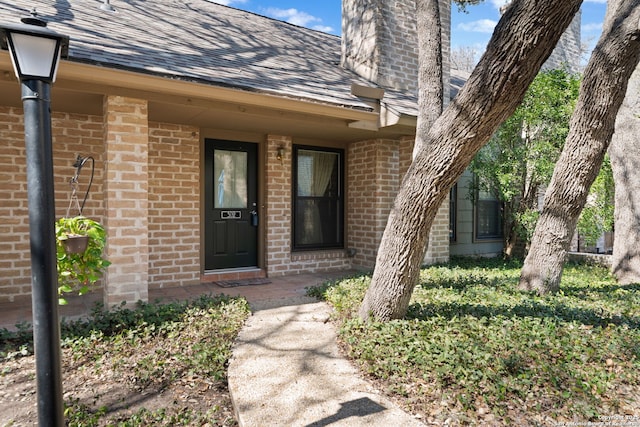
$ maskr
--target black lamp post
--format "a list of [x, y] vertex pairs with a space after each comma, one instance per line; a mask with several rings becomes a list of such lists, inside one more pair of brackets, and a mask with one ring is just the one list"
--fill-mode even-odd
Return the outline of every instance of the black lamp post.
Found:
[[37, 17], [34, 10], [31, 17], [23, 18], [21, 24], [0, 24], [0, 47], [9, 50], [16, 74], [21, 83], [24, 115], [31, 256], [33, 329], [36, 366], [38, 417], [40, 426], [64, 426], [60, 356], [60, 333], [57, 307], [58, 293], [56, 260], [55, 219], [50, 103], [50, 86], [55, 80], [60, 57], [67, 55], [69, 38], [46, 28], [46, 23]]

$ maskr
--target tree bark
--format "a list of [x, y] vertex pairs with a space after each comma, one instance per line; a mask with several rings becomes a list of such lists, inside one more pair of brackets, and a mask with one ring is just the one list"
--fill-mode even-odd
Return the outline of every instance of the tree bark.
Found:
[[[416, 16], [417, 26], [424, 30], [418, 32], [419, 67], [418, 76], [419, 95], [418, 100], [418, 108], [421, 113], [417, 121], [417, 135], [426, 135], [442, 112], [443, 106], [443, 81], [441, 35], [442, 30], [439, 6], [439, 0], [416, 0]], [[417, 137], [414, 144], [413, 157], [415, 157], [425, 142], [423, 138]]]
[[638, 26], [640, 18], [640, 3], [636, 0], [609, 0], [607, 15], [602, 35], [593, 53], [585, 71], [578, 101], [570, 122], [570, 129], [564, 147], [545, 195], [545, 200], [520, 277], [519, 289], [536, 292], [541, 294], [558, 291], [566, 254], [580, 214], [585, 203], [591, 186], [597, 175], [614, 131], [616, 115], [624, 98], [629, 79], [640, 58], [640, 30]]
[[440, 205], [446, 197], [450, 188], [461, 175], [479, 149], [486, 143], [497, 128], [516, 109], [531, 82], [580, 7], [582, 0], [567, 0], [560, 2], [553, 0], [520, 0], [511, 4], [498, 24], [485, 53], [466, 84], [429, 131], [415, 137], [423, 142], [403, 181], [391, 211], [379, 249], [371, 284], [365, 296], [359, 312], [361, 318], [384, 321], [405, 316], [414, 286], [417, 282], [430, 228]]
[[625, 99], [621, 107], [616, 120], [615, 131], [609, 149], [615, 187], [615, 234], [612, 259], [612, 272], [620, 284], [640, 283], [640, 173], [640, 111], [640, 67], [637, 67], [629, 82]]

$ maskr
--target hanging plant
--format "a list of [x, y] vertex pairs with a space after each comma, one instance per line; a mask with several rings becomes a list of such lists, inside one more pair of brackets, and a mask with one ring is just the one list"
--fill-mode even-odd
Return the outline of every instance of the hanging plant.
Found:
[[[106, 232], [100, 223], [83, 216], [60, 218], [56, 223], [56, 240], [59, 295], [61, 305], [66, 303], [62, 295], [66, 293], [76, 292], [80, 295], [84, 295], [92, 289], [98, 279], [103, 275], [104, 271], [111, 263], [102, 257], [106, 242]], [[81, 238], [86, 241], [86, 246], [83, 251], [82, 248], [72, 248], [70, 242]]]

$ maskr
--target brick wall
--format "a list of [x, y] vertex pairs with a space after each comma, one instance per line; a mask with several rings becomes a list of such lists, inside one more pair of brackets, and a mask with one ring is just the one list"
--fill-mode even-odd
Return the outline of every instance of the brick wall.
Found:
[[29, 234], [26, 181], [26, 171], [23, 114], [22, 109], [0, 107], [0, 261], [0, 302], [14, 301], [17, 296], [30, 294], [31, 281], [30, 277]]
[[[362, 141], [350, 144], [346, 152], [347, 162], [347, 206], [346, 249], [357, 249], [354, 258], [348, 258], [345, 250], [291, 252], [292, 213], [292, 138], [283, 136], [268, 136], [266, 144], [266, 195], [265, 199], [266, 223], [266, 269], [269, 277], [306, 272], [316, 272], [346, 269], [354, 267], [370, 269], [375, 265], [377, 250], [385, 228], [390, 210], [405, 172], [410, 164], [414, 138], [409, 137], [398, 140], [376, 140]], [[425, 261], [429, 263], [445, 261], [449, 258], [448, 199], [442, 206], [436, 218], [430, 234], [430, 246]], [[285, 149], [282, 161], [278, 160], [275, 153], [280, 145]]]
[[[342, 65], [367, 79], [385, 87], [401, 90], [417, 91], [418, 51], [415, 0], [397, 0], [392, 2], [381, 0], [343, 0], [342, 5], [342, 44]], [[451, 4], [449, 0], [439, 0], [442, 27], [443, 77], [446, 87], [449, 81], [450, 27]]]
[[78, 177], [77, 194], [79, 204], [82, 205], [88, 184], [91, 180], [92, 166], [94, 175], [89, 194], [81, 214], [100, 222], [104, 221], [104, 207], [103, 194], [104, 148], [102, 140], [104, 131], [102, 117], [74, 114], [54, 114], [52, 118], [53, 151], [54, 161], [56, 208], [56, 217], [68, 216], [74, 216], [79, 214], [76, 203], [70, 203], [71, 191], [70, 179], [75, 175], [76, 170], [73, 166], [78, 156], [93, 158], [93, 164], [89, 158], [85, 163]]
[[[404, 176], [411, 162], [414, 138], [405, 137], [398, 141], [386, 140], [377, 140], [363, 141], [352, 144], [349, 149], [349, 172], [348, 176], [350, 200], [348, 212], [349, 220], [348, 234], [350, 246], [358, 249], [353, 261], [355, 266], [362, 268], [374, 268], [378, 247], [388, 220], [388, 216]], [[448, 199], [441, 205], [430, 232], [429, 245], [425, 258], [425, 263], [444, 262], [449, 259], [449, 217]]]
[[428, 247], [425, 255], [424, 262], [426, 264], [440, 263], [449, 261], [450, 252], [449, 229], [449, 194], [442, 203], [435, 217], [430, 231]]
[[375, 264], [378, 246], [385, 228], [389, 211], [398, 189], [400, 160], [397, 142], [387, 140], [370, 140], [350, 144], [348, 156], [349, 161], [347, 178], [349, 199], [348, 212], [348, 239], [350, 247], [356, 248], [357, 252], [353, 260], [355, 266], [363, 268], [372, 268]]
[[[106, 303], [113, 304], [123, 300], [131, 302], [146, 298], [147, 289], [189, 285], [200, 282], [200, 162], [198, 129], [187, 126], [159, 123], [146, 124], [146, 102], [133, 99], [114, 97], [106, 99], [104, 116], [53, 113], [54, 164], [57, 217], [66, 215], [70, 196], [69, 180], [75, 173], [74, 163], [77, 155], [94, 157], [96, 163], [94, 182], [83, 214], [103, 222], [109, 231], [107, 257], [114, 263], [107, 271], [108, 281]], [[378, 245], [403, 173], [409, 165], [413, 139], [366, 141], [352, 144], [347, 151], [347, 188], [348, 205], [346, 237], [347, 247], [358, 249], [355, 258], [349, 258], [344, 250], [291, 252], [292, 141], [290, 137], [268, 136], [264, 150], [266, 170], [264, 205], [266, 253], [265, 268], [270, 276], [349, 269], [352, 265], [373, 267]], [[0, 111], [0, 178], [0, 271], [0, 303], [31, 294], [24, 136], [21, 109], [2, 107]], [[91, 163], [87, 161], [80, 176], [79, 198], [81, 203], [90, 174]], [[284, 146], [284, 158], [280, 162], [275, 154], [279, 146]], [[449, 224], [443, 216], [443, 231]], [[102, 183], [106, 175], [111, 182]], [[432, 250], [443, 251], [432, 244]]]
[[[73, 166], [77, 155], [94, 157], [96, 163], [94, 180], [83, 214], [103, 222], [108, 230], [107, 258], [114, 264], [108, 269], [105, 302], [109, 305], [122, 301], [133, 302], [147, 297], [148, 287], [160, 288], [198, 283], [200, 278], [200, 162], [198, 129], [187, 126], [147, 122], [146, 101], [111, 96], [105, 99], [105, 116], [53, 113], [54, 163], [57, 217], [66, 215], [70, 196], [69, 180], [75, 173]], [[346, 235], [347, 247], [358, 250], [355, 258], [349, 258], [344, 250], [291, 252], [292, 138], [282, 136], [268, 136], [264, 150], [266, 171], [264, 206], [266, 253], [265, 268], [270, 276], [349, 269], [352, 265], [372, 267], [388, 214], [404, 171], [409, 165], [413, 138], [400, 141], [378, 140], [353, 143], [347, 151], [347, 195], [349, 199]], [[0, 230], [2, 238], [0, 245], [0, 301], [12, 301], [17, 297], [30, 295], [30, 272], [24, 138], [21, 109], [2, 107], [0, 111], [0, 177]], [[91, 163], [87, 162], [82, 171], [78, 196], [81, 202], [90, 175]], [[280, 162], [275, 154], [279, 146], [284, 146], [284, 158]]]
[[[19, 108], [0, 107], [0, 188], [0, 302], [11, 302], [20, 297], [28, 297], [31, 292], [31, 283], [28, 215], [23, 113]], [[103, 221], [102, 180], [102, 118], [97, 116], [58, 113], [52, 112], [52, 132], [54, 163], [54, 181], [56, 212], [56, 218], [66, 215], [70, 196], [69, 180], [76, 173], [73, 164], [78, 154], [84, 156], [91, 155], [95, 160], [95, 177], [84, 210], [84, 215]], [[79, 180], [79, 198], [81, 204], [90, 176], [91, 162], [87, 162], [82, 170]], [[77, 211], [72, 209], [69, 214], [78, 215]]]
[[[380, 0], [344, 0], [343, 4], [342, 41], [342, 62], [343, 66], [384, 87], [416, 92], [418, 80], [418, 50], [415, 0], [402, 0], [390, 2]], [[380, 141], [370, 141], [353, 144], [350, 149], [351, 164], [349, 175], [352, 193], [358, 195], [348, 209], [351, 221], [349, 227], [349, 245], [361, 247], [354, 261], [357, 265], [372, 266], [375, 261], [375, 254], [386, 223], [388, 213], [402, 178], [411, 161], [412, 138], [404, 138], [399, 144]], [[429, 246], [425, 258], [426, 263], [442, 262], [449, 260], [449, 208], [447, 198], [440, 208], [430, 232]], [[449, 86], [450, 70], [451, 4], [449, 0], [439, 0], [442, 30], [443, 81], [445, 88]], [[396, 174], [395, 190], [389, 190], [395, 186], [386, 182], [392, 174]], [[449, 91], [444, 90], [444, 106], [449, 103]], [[373, 225], [373, 229], [368, 228], [368, 224]]]
[[113, 263], [107, 270], [104, 298], [107, 307], [124, 301], [130, 303], [148, 299], [149, 244], [148, 229], [148, 162], [149, 140], [147, 101], [117, 96], [106, 96], [104, 103], [105, 127], [104, 139], [105, 149], [105, 178], [104, 195], [106, 212], [105, 223], [107, 231], [107, 258]]
[[[83, 214], [113, 227], [108, 238], [112, 252], [107, 256], [115, 264], [107, 270], [111, 280], [124, 281], [136, 289], [141, 284], [142, 290], [127, 298], [134, 301], [145, 296], [147, 280], [152, 288], [189, 285], [200, 282], [199, 141], [198, 129], [179, 125], [152, 123], [149, 130], [149, 148], [148, 155], [132, 144], [146, 146], [146, 142], [133, 141], [145, 133], [144, 121], [145, 107], [124, 98], [107, 104], [112, 122], [110, 129], [117, 151], [111, 150], [110, 155], [119, 160], [107, 168], [104, 163], [105, 147], [103, 141], [105, 134], [104, 117], [78, 114], [52, 113], [56, 218], [78, 214], [75, 202], [69, 210], [71, 188], [69, 182], [77, 171], [73, 166], [77, 156], [91, 156], [95, 162], [94, 177]], [[28, 297], [31, 292], [29, 237], [23, 117], [22, 109], [0, 106], [0, 246], [0, 302], [10, 302], [21, 297]], [[81, 205], [91, 174], [92, 162], [88, 160], [80, 172], [77, 196]], [[108, 168], [116, 179], [108, 193], [102, 179]], [[148, 183], [149, 220], [145, 226], [144, 209], [147, 198], [145, 179], [148, 160]], [[105, 194], [115, 194], [110, 201], [110, 219], [105, 214]], [[136, 129], [131, 136], [124, 136], [129, 125]], [[115, 294], [111, 302], [115, 302], [123, 294]], [[144, 242], [146, 226], [149, 245]], [[131, 115], [130, 119], [123, 118], [122, 114]], [[103, 286], [99, 280], [98, 289]]]
[[190, 285], [200, 283], [200, 181], [199, 128], [170, 124], [150, 123], [149, 130], [149, 286], [152, 289]]
[[[288, 264], [291, 251], [291, 165], [292, 141], [289, 136], [267, 136], [266, 149], [265, 209], [266, 217], [266, 270], [270, 276], [283, 275], [288, 272]], [[282, 160], [276, 159], [276, 153], [279, 147], [284, 147]]]

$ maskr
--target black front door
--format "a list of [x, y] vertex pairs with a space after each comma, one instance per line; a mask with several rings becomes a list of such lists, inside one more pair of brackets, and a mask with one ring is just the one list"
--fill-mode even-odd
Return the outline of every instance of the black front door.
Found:
[[205, 140], [205, 202], [206, 206], [205, 221], [205, 270], [211, 270], [257, 266], [257, 241], [258, 231], [257, 192], [257, 144], [215, 140]]

